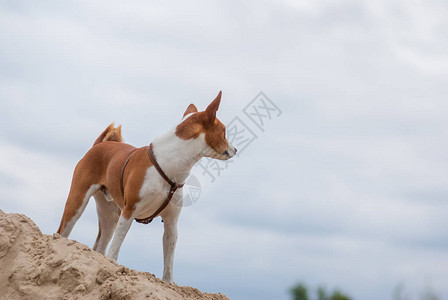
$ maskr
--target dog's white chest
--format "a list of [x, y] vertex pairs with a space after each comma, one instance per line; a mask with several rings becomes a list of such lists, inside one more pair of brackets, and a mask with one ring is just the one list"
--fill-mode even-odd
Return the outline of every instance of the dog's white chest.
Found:
[[139, 193], [140, 201], [136, 205], [134, 214], [136, 218], [145, 218], [151, 216], [164, 202], [167, 198], [170, 188], [170, 187], [167, 183], [160, 175], [154, 167], [150, 167], [146, 172], [144, 180], [141, 188]]

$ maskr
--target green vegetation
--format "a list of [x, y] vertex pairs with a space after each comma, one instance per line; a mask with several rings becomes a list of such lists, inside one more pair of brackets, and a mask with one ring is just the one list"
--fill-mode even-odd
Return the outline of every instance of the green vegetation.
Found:
[[320, 300], [351, 300], [353, 299], [343, 293], [337, 289], [330, 293], [323, 287], [321, 286], [316, 289], [315, 294], [316, 297], [310, 297], [308, 291], [308, 287], [303, 283], [299, 283], [290, 289], [291, 296], [292, 294], [293, 300], [309, 300], [313, 299]]
[[[322, 286], [317, 287], [314, 292], [309, 290], [305, 283], [299, 282], [289, 290], [292, 296], [292, 300], [353, 300], [351, 297], [336, 289], [330, 293]], [[432, 288], [428, 286], [419, 293], [413, 295], [408, 291], [405, 288], [404, 284], [398, 284], [394, 290], [391, 296], [392, 300], [439, 300], [441, 299]]]
[[415, 299], [424, 300], [440, 300], [440, 298], [430, 286], [426, 287], [417, 297], [411, 297], [410, 293], [406, 290], [404, 284], [398, 284], [393, 292], [393, 295], [392, 299], [395, 300], [411, 300]]

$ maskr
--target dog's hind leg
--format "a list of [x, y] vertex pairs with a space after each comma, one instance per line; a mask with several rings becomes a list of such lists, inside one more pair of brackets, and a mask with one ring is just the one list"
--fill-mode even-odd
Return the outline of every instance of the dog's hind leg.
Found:
[[115, 230], [120, 214], [120, 210], [117, 204], [115, 203], [106, 189], [101, 189], [93, 195], [96, 201], [98, 218], [99, 224], [99, 232], [96, 240], [94, 245], [92, 249], [100, 253], [105, 254], [106, 249], [109, 242]]
[[93, 194], [97, 192], [101, 185], [95, 184], [81, 188], [76, 188], [72, 185], [65, 207], [62, 219], [57, 233], [64, 237], [68, 237], [72, 230], [75, 224], [82, 214], [84, 210], [87, 205], [89, 200]]

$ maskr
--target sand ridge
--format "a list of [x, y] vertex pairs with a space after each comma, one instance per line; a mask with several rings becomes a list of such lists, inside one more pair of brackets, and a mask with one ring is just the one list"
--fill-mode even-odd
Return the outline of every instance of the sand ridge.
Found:
[[43, 234], [31, 219], [21, 214], [7, 214], [0, 210], [0, 299], [136, 299], [204, 299], [217, 300], [228, 299], [224, 294], [201, 293], [198, 289], [190, 287], [182, 287], [175, 284], [167, 284], [157, 278], [153, 274], [133, 270], [113, 262], [104, 256], [92, 250], [87, 246], [76, 241], [64, 238], [56, 234], [52, 236]]

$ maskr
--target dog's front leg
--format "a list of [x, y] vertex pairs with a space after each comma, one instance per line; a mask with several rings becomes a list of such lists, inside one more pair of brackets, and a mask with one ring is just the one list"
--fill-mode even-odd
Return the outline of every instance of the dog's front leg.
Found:
[[114, 233], [113, 239], [107, 255], [107, 257], [115, 261], [117, 261], [118, 256], [120, 248], [129, 229], [132, 223], [133, 219], [131, 218], [127, 219], [122, 215], [120, 217]]
[[173, 283], [173, 267], [174, 255], [177, 239], [178, 234], [177, 227], [177, 220], [174, 222], [170, 222], [164, 221], [163, 249], [164, 255], [164, 262], [163, 281], [169, 283]]

